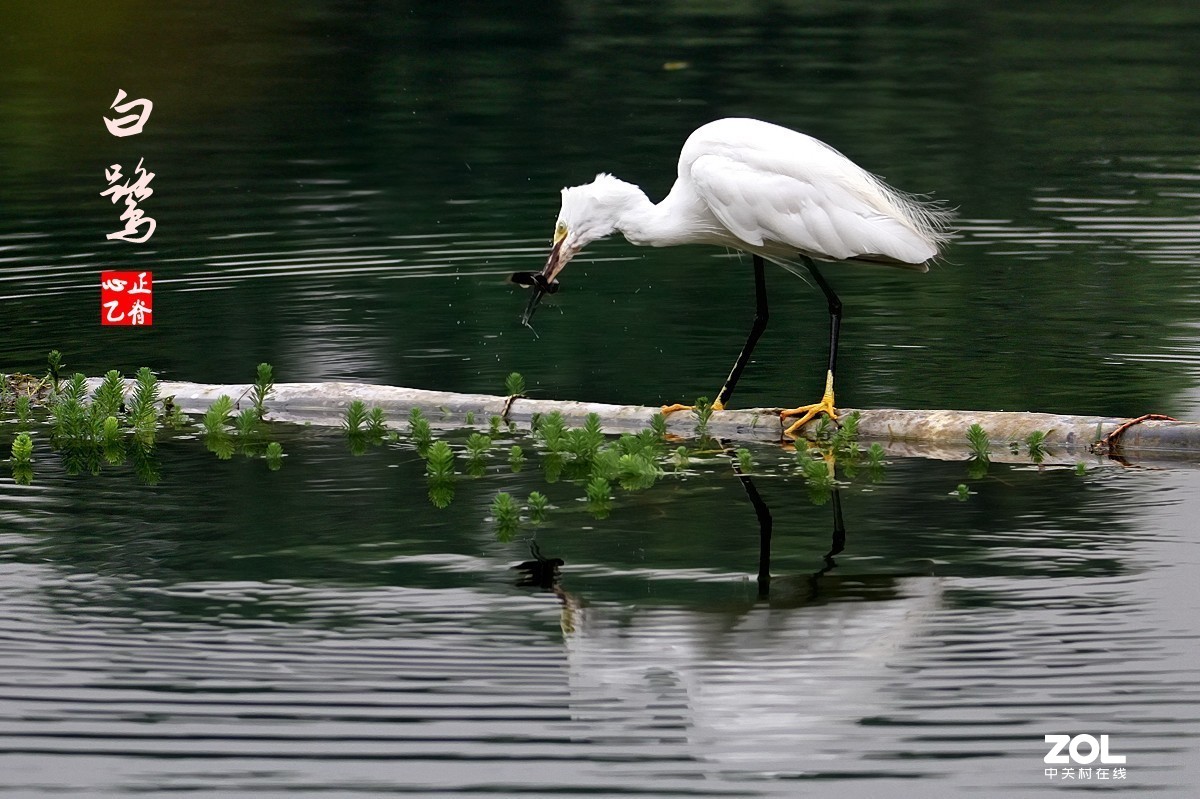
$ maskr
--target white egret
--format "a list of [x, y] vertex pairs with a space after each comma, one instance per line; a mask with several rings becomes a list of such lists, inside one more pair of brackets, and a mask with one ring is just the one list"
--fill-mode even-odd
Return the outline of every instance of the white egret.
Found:
[[[800, 417], [786, 432], [792, 434], [820, 412], [836, 420], [833, 386], [842, 304], [813, 261], [861, 261], [925, 272], [946, 241], [952, 213], [890, 187], [829, 146], [805, 134], [754, 119], [732, 118], [707, 123], [692, 133], [683, 146], [678, 163], [678, 177], [666, 198], [654, 205], [638, 187], [602, 173], [592, 183], [564, 189], [548, 262], [540, 273], [517, 273], [513, 281], [535, 288], [521, 321], [527, 325], [543, 294], [558, 291], [557, 275], [586, 244], [619, 231], [634, 245], [667, 246], [702, 242], [752, 253], [756, 287], [756, 315], [744, 346], [713, 406], [723, 410], [768, 320], [764, 259], [796, 272], [803, 266], [827, 298], [831, 323], [826, 387], [822, 401], [782, 412], [781, 419]], [[678, 405], [664, 408], [665, 413], [687, 407]]]

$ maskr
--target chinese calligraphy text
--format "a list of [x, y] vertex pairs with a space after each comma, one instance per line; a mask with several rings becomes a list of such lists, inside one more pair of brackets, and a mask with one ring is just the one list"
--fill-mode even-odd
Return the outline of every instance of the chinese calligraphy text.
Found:
[[[155, 175], [143, 168], [143, 160], [139, 159], [135, 172], [138, 176], [136, 180], [128, 179], [122, 183], [121, 164], [115, 163], [104, 171], [109, 186], [100, 196], [108, 196], [114, 204], [124, 201], [125, 209], [120, 218], [126, 224], [122, 230], [107, 234], [109, 240], [118, 239], [133, 243], [142, 243], [150, 238], [156, 228], [156, 221], [137, 207], [138, 202], [151, 196], [154, 190], [148, 186]], [[123, 137], [139, 134], [149, 117], [153, 104], [150, 100], [142, 99], [122, 103], [127, 94], [120, 89], [111, 106], [120, 114], [141, 107], [139, 113], [130, 113], [117, 119], [103, 118], [107, 128], [114, 136]]]

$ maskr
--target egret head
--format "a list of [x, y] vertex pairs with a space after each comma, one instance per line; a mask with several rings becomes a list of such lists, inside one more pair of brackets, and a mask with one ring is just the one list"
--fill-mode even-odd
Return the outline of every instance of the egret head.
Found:
[[516, 273], [511, 279], [518, 284], [531, 286], [536, 290], [523, 316], [523, 322], [527, 324], [543, 294], [557, 292], [558, 286], [557, 275], [586, 244], [610, 235], [617, 230], [620, 217], [640, 200], [645, 202], [645, 195], [635, 186], [601, 172], [592, 183], [562, 189], [561, 207], [551, 241], [552, 249], [541, 273]]

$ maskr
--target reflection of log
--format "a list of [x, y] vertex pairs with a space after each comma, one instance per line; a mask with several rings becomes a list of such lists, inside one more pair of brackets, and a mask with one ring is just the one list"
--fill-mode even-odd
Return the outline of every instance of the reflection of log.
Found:
[[[1125, 421], [1120, 418], [1015, 412], [880, 409], [860, 411], [860, 440], [885, 443], [896, 454], [959, 458], [967, 456], [967, 428], [975, 422], [982, 426], [992, 441], [992, 460], [1006, 460], [1010, 442], [1020, 442], [1020, 460], [1028, 462], [1024, 441], [1035, 431], [1045, 432], [1046, 462], [1076, 462], [1090, 445]], [[467, 412], [474, 414], [476, 426], [486, 425], [491, 416], [504, 413], [507, 397], [467, 394], [344, 382], [277, 384], [266, 404], [271, 419], [332, 426], [340, 424], [348, 405], [358, 398], [369, 408], [379, 406], [393, 426], [401, 424], [413, 407], [419, 407], [435, 427], [463, 426]], [[569, 426], [581, 426], [589, 413], [597, 413], [606, 432], [632, 432], [645, 428], [658, 408], [525, 398], [513, 400], [507, 417], [520, 427], [528, 427], [533, 415], [560, 411]], [[1189, 459], [1200, 455], [1200, 423], [1147, 420], [1128, 429], [1121, 438], [1118, 454], [1146, 459]], [[779, 442], [782, 428], [775, 408], [714, 412], [708, 426], [711, 436], [738, 441]], [[226, 394], [244, 404], [250, 393], [250, 385], [210, 385], [176, 382], [161, 382], [161, 396], [174, 396], [175, 402], [185, 413], [203, 413], [219, 395]], [[670, 432], [682, 436], [694, 435], [695, 417], [683, 411], [668, 418]], [[839, 409], [844, 416], [854, 409]]]

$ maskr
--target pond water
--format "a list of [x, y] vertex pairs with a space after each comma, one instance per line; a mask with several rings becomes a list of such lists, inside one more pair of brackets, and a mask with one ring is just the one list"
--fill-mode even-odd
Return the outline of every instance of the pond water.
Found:
[[[572, 263], [532, 335], [517, 322], [526, 297], [504, 279], [543, 262], [562, 187], [608, 170], [663, 197], [686, 133], [714, 117], [753, 115], [813, 133], [904, 190], [929, 193], [959, 209], [959, 235], [927, 275], [860, 266], [826, 270], [846, 305], [837, 399], [848, 406], [983, 409], [1200, 418], [1200, 179], [1197, 8], [1184, 3], [1099, 9], [1093, 4], [592, 4], [432, 6], [294, 2], [275, 14], [251, 4], [5, 9], [0, 65], [0, 306], [5, 332], [0, 371], [44, 372], [46, 351], [61, 349], [69, 372], [152, 367], [165, 379], [246, 383], [266, 360], [280, 381], [347, 380], [497, 394], [515, 369], [537, 397], [654, 405], [716, 392], [753, 315], [749, 261], [705, 248], [641, 250], [618, 239], [594, 244]], [[1200, 592], [1197, 583], [1200, 471], [1094, 465], [1082, 470], [999, 463], [977, 478], [961, 462], [894, 458], [876, 482], [859, 475], [816, 504], [786, 450], [755, 447], [752, 484], [773, 522], [768, 546], [749, 492], [723, 456], [701, 457], [644, 491], [616, 489], [608, 516], [588, 512], [579, 481], [549, 482], [528, 436], [512, 437], [531, 457], [517, 473], [498, 450], [480, 477], [460, 476], [449, 508], [431, 505], [422, 460], [407, 439], [352, 455], [343, 435], [305, 427], [272, 431], [288, 453], [279, 472], [241, 455], [223, 462], [187, 431], [158, 441], [154, 482], [128, 464], [72, 475], [35, 424], [34, 482], [26, 487], [0, 469], [0, 795], [273, 795], [286, 793], [464, 795], [1018, 796], [1080, 787], [1191, 796], [1200, 777]], [[738, 389], [741, 406], [813, 401], [824, 377], [824, 304], [811, 286], [773, 269], [771, 325]], [[136, 330], [98, 325], [98, 272], [109, 268], [154, 272], [154, 326]], [[109, 241], [121, 211], [104, 197], [106, 166], [143, 160], [156, 177], [141, 207], [158, 225], [144, 244]], [[1047, 734], [1107, 736], [1125, 771], [1046, 774]], [[546, 520], [502, 541], [490, 519], [493, 496], [537, 491], [553, 503]], [[155, 103], [142, 134], [116, 139], [100, 122], [119, 88]], [[9, 408], [0, 417], [0, 446], [6, 456], [19, 426]]]

